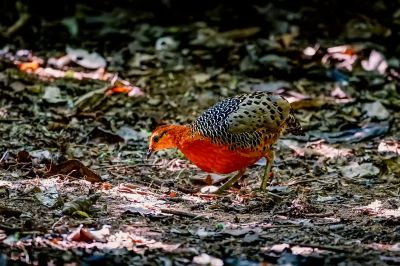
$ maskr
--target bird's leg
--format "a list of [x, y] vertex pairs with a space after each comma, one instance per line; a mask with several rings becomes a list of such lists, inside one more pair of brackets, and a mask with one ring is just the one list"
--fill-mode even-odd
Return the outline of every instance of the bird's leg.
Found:
[[260, 189], [261, 191], [265, 191], [270, 180], [270, 175], [273, 162], [275, 158], [275, 154], [273, 150], [270, 150], [265, 156], [267, 163], [265, 167], [261, 185]]
[[245, 172], [246, 168], [239, 170], [237, 174], [232, 177], [225, 183], [220, 187], [219, 187], [217, 191], [213, 192], [216, 194], [219, 194], [223, 192], [227, 189], [229, 188], [242, 177]]

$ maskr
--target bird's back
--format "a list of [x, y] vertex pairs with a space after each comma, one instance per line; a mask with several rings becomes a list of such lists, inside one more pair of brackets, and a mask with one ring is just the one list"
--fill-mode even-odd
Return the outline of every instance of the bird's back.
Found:
[[199, 134], [204, 137], [209, 138], [215, 143], [228, 145], [231, 149], [242, 148], [258, 149], [264, 146], [273, 144], [285, 129], [290, 132], [296, 134], [302, 134], [300, 123], [294, 116], [291, 109], [290, 103], [282, 97], [268, 92], [253, 92], [226, 99], [218, 103], [207, 110], [201, 115], [191, 124], [192, 134]]

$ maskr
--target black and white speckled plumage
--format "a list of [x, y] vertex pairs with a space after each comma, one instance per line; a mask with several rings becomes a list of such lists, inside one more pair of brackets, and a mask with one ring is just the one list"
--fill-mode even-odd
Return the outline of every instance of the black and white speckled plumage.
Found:
[[249, 148], [253, 150], [260, 150], [267, 151], [272, 144], [275, 143], [284, 130], [288, 131], [295, 134], [302, 134], [300, 123], [293, 115], [290, 104], [282, 97], [268, 92], [252, 92], [254, 93], [245, 94], [223, 100], [207, 110], [191, 124], [192, 135], [198, 133], [204, 137], [211, 138], [214, 143], [229, 145], [230, 149], [243, 148]]

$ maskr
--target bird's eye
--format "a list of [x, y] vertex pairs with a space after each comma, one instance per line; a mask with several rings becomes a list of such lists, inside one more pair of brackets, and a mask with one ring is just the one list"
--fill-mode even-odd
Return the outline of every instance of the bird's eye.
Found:
[[155, 143], [157, 143], [159, 140], [160, 139], [159, 136], [154, 136], [153, 141]]

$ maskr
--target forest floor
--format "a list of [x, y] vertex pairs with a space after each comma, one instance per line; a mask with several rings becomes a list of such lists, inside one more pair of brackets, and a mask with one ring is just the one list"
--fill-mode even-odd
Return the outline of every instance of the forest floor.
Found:
[[[223, 29], [199, 22], [177, 27], [137, 23], [132, 29], [112, 28], [119, 19], [110, 13], [113, 23], [105, 18], [101, 37], [108, 40], [101, 54], [89, 55], [100, 42], [93, 41], [65, 50], [65, 43], [59, 41], [51, 48], [24, 50], [14, 44], [0, 47], [0, 210], [0, 265], [19, 263], [49, 265], [157, 265], [382, 265], [400, 265], [400, 111], [399, 69], [400, 63], [385, 46], [373, 41], [375, 35], [386, 36], [388, 28], [361, 20], [347, 24], [342, 36], [311, 42], [302, 35], [302, 29], [289, 19], [295, 15], [286, 12], [286, 17], [270, 18], [276, 22], [268, 35], [261, 26]], [[160, 152], [150, 159], [145, 159], [149, 135], [154, 126], [164, 123], [189, 123], [204, 110], [221, 99], [252, 90], [274, 91], [290, 100], [306, 133], [304, 137], [284, 135], [275, 146], [274, 179], [266, 194], [257, 191], [265, 162], [261, 161], [248, 169], [244, 178], [224, 195], [208, 194], [201, 189], [209, 185], [219, 185], [222, 177], [204, 174], [175, 150]], [[365, 32], [354, 25], [365, 22]], [[64, 23], [72, 33], [74, 24]]]

